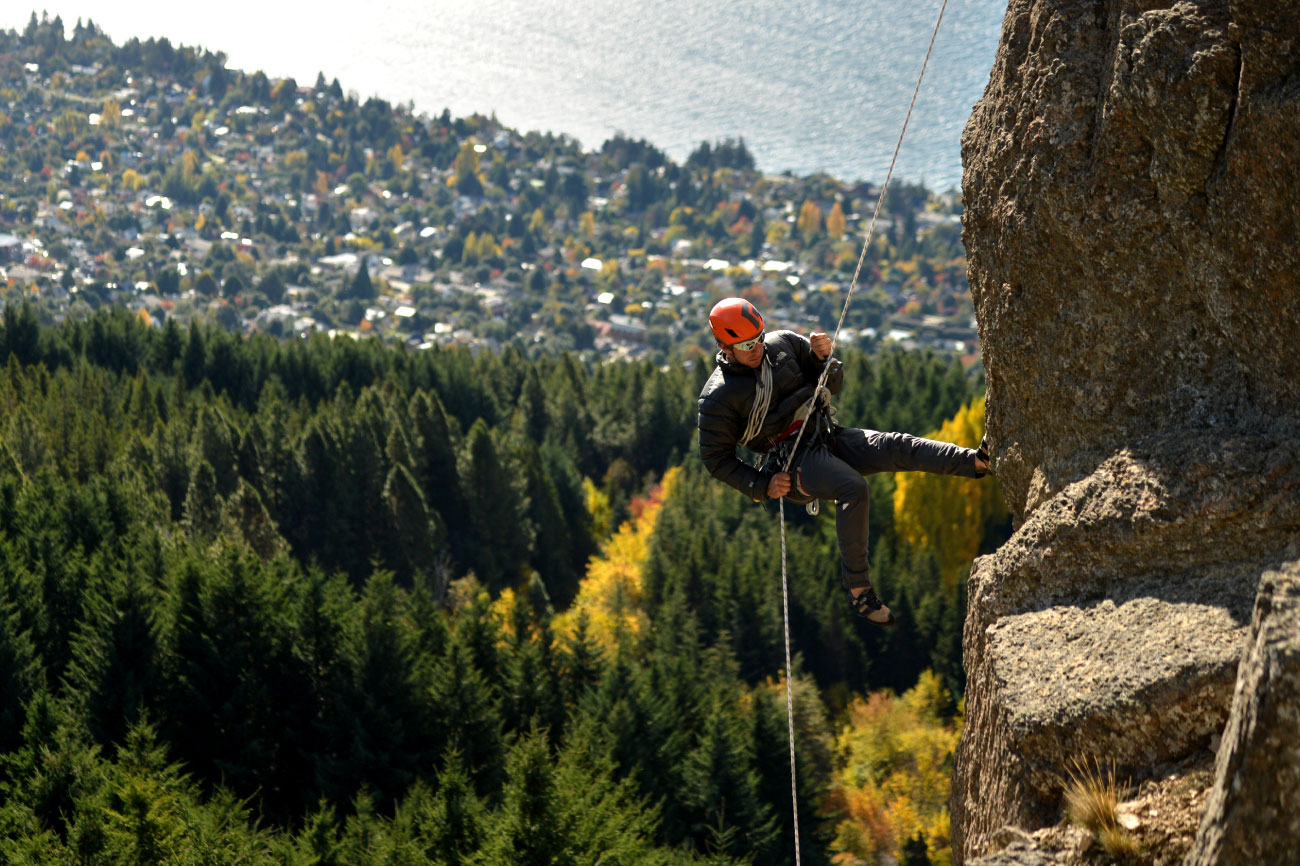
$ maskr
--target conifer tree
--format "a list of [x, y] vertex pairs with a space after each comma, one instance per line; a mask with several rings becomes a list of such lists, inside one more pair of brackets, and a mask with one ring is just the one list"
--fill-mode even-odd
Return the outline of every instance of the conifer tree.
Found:
[[529, 364], [518, 402], [521, 424], [521, 432], [527, 440], [538, 446], [544, 441], [549, 424], [545, 395], [537, 369], [537, 365]]
[[161, 681], [158, 665], [160, 632], [155, 618], [154, 597], [137, 571], [115, 569], [87, 594], [85, 617], [72, 643], [72, 657], [66, 676], [69, 697], [94, 741], [105, 747], [122, 741], [131, 727], [143, 720], [146, 709], [158, 699]]
[[369, 273], [366, 257], [362, 256], [356, 273], [349, 282], [346, 291], [340, 296], [364, 301], [373, 299], [376, 295], [375, 289]]
[[409, 809], [411, 799], [416, 801], [414, 821], [418, 835], [435, 863], [468, 863], [481, 846], [486, 832], [487, 809], [475, 792], [458, 750], [452, 746], [442, 757], [442, 768], [437, 777], [437, 792], [430, 802], [420, 789], [403, 805]]
[[287, 545], [255, 487], [240, 478], [235, 492], [225, 503], [223, 519], [223, 534], [231, 538], [239, 538], [264, 561], [288, 549]]
[[106, 860], [136, 863], [165, 863], [179, 856], [189, 846], [186, 809], [189, 793], [179, 767], [166, 761], [165, 748], [159, 745], [151, 728], [143, 724], [132, 725], [120, 752], [113, 782], [114, 792], [106, 815], [104, 848]]
[[7, 358], [12, 354], [20, 365], [34, 365], [41, 359], [40, 342], [41, 331], [35, 309], [29, 300], [23, 300], [16, 309], [11, 306], [6, 311], [0, 326], [0, 356]]
[[576, 707], [601, 681], [604, 669], [604, 656], [598, 642], [591, 634], [589, 628], [589, 618], [586, 612], [579, 610], [576, 616], [573, 627], [561, 640], [559, 659], [562, 675], [560, 681], [568, 707]]
[[290, 541], [301, 557], [314, 556], [329, 568], [338, 568], [338, 548], [356, 543], [357, 528], [343, 519], [340, 499], [343, 483], [339, 477], [342, 469], [337, 458], [339, 451], [337, 425], [323, 413], [318, 413], [309, 423], [298, 444], [297, 461], [301, 468], [297, 496], [283, 509], [291, 515], [291, 521], [286, 528]]
[[[548, 441], [540, 451], [544, 476], [548, 479], [553, 489], [560, 513], [565, 517], [571, 567], [573, 572], [580, 576], [590, 558], [598, 551], [598, 544], [595, 535], [592, 516], [588, 511], [583, 481], [571, 456], [554, 441]], [[573, 594], [566, 595], [557, 588], [547, 587], [554, 602], [561, 608], [566, 607]]]
[[523, 737], [511, 750], [507, 763], [508, 780], [504, 788], [502, 806], [492, 817], [482, 853], [483, 861], [529, 864], [580, 863], [601, 861], [633, 863], [653, 861], [655, 853], [650, 840], [655, 825], [653, 813], [634, 799], [628, 786], [613, 783], [605, 766], [586, 767], [567, 749], [553, 759], [545, 735], [536, 730]]
[[292, 641], [295, 657], [302, 666], [310, 707], [302, 732], [301, 751], [310, 758], [313, 782], [308, 791], [330, 802], [346, 803], [356, 787], [351, 780], [340, 779], [338, 763], [347, 746], [351, 718], [345, 707], [353, 689], [353, 665], [347, 649], [348, 632], [355, 629], [356, 599], [345, 578], [338, 574], [327, 576], [318, 568], [313, 568], [300, 578], [301, 589], [293, 601], [292, 618], [295, 628]]
[[200, 458], [194, 467], [183, 507], [183, 518], [186, 525], [202, 539], [209, 539], [215, 536], [220, 528], [224, 504], [219, 494], [216, 475], [210, 463]]
[[206, 340], [197, 320], [193, 320], [190, 326], [181, 363], [182, 375], [187, 386], [191, 388], [198, 387], [205, 377], [207, 370], [207, 355]]
[[[76, 846], [88, 861], [98, 861], [103, 848], [101, 808], [106, 805], [103, 796], [106, 781], [98, 757], [98, 749], [85, 741], [81, 730], [70, 717], [65, 704], [42, 689], [34, 693], [27, 706], [26, 720], [22, 726], [22, 747], [5, 756], [6, 796], [7, 825], [16, 829], [26, 822], [29, 826], [49, 828], [49, 839], [30, 853], [32, 866], [57, 860], [57, 840], [64, 839]], [[14, 821], [14, 817], [25, 814], [27, 822]]]
[[25, 713], [24, 704], [39, 684], [42, 674], [36, 651], [28, 632], [22, 628], [17, 612], [4, 594], [0, 594], [0, 753], [11, 752], [18, 744], [18, 736]]
[[687, 757], [681, 772], [688, 810], [691, 836], [701, 850], [707, 849], [709, 840], [717, 833], [732, 828], [736, 831], [734, 836], [724, 836], [728, 842], [722, 852], [734, 856], [742, 856], [751, 852], [759, 859], [769, 862], [777, 842], [777, 822], [770, 806], [761, 800], [758, 774], [753, 769], [753, 756], [746, 738], [722, 712], [715, 706], [704, 719], [699, 741]]
[[418, 392], [411, 400], [409, 409], [414, 435], [412, 445], [412, 469], [430, 506], [440, 514], [455, 538], [464, 527], [464, 505], [456, 459], [456, 446], [445, 411], [436, 394], [431, 392]]
[[479, 577], [491, 591], [497, 592], [517, 579], [522, 565], [530, 558], [533, 540], [533, 528], [527, 519], [528, 502], [513, 470], [502, 456], [486, 423], [480, 418], [469, 431], [461, 457], [460, 475], [466, 488], [475, 492], [468, 502], [470, 533], [474, 546], [470, 553], [470, 561]]
[[211, 467], [218, 495], [224, 498], [230, 496], [237, 486], [238, 474], [235, 446], [237, 434], [223, 414], [213, 405], [205, 405], [199, 412], [194, 437], [194, 443], [197, 455]]
[[305, 816], [301, 828], [290, 843], [284, 846], [282, 856], [285, 862], [303, 862], [319, 866], [344, 866], [341, 850], [342, 827], [335, 808], [322, 801], [316, 809]]
[[430, 697], [435, 715], [432, 728], [436, 740], [459, 754], [476, 790], [483, 795], [494, 790], [499, 783], [503, 767], [502, 725], [491, 686], [471, 661], [471, 652], [458, 634], [453, 633], [444, 655], [433, 670]]
[[367, 789], [380, 807], [386, 810], [411, 783], [419, 767], [427, 766], [433, 755], [429, 753], [432, 745], [424, 733], [431, 725], [430, 708], [423, 702], [421, 683], [417, 680], [410, 635], [405, 628], [405, 596], [393, 583], [390, 575], [379, 571], [367, 582], [360, 608], [359, 628], [349, 633], [347, 651], [353, 671], [353, 682], [343, 726], [349, 736], [340, 755], [339, 781]]
[[185, 561], [171, 591], [173, 600], [165, 642], [170, 650], [166, 684], [168, 714], [163, 727], [177, 754], [199, 778], [224, 784], [243, 797], [256, 794], [264, 814], [282, 821], [297, 811], [306, 788], [305, 761], [296, 746], [312, 715], [303, 667], [291, 651], [283, 590], [289, 575], [269, 573], [268, 566], [234, 548], [214, 562]]
[[[511, 651], [505, 655], [501, 690], [501, 715], [507, 730], [524, 731], [533, 725], [538, 725], [549, 731], [558, 739], [563, 725], [563, 710], [562, 695], [555, 668], [548, 634], [533, 635], [525, 624], [523, 634], [517, 628]], [[522, 610], [523, 605], [516, 601], [516, 606]]]
[[388, 473], [382, 493], [388, 532], [378, 551], [389, 567], [408, 581], [416, 574], [431, 568], [437, 551], [442, 547], [445, 532], [436, 512], [430, 513], [423, 494], [408, 469], [403, 464], [394, 464]]
[[540, 574], [550, 596], [563, 606], [575, 595], [580, 577], [579, 565], [574, 561], [573, 548], [569, 533], [569, 521], [575, 517], [581, 520], [581, 514], [570, 516], [563, 511], [556, 488], [544, 472], [537, 447], [530, 442], [519, 449], [519, 460], [522, 465], [524, 495], [528, 504], [527, 521], [534, 528], [536, 540], [530, 564]]

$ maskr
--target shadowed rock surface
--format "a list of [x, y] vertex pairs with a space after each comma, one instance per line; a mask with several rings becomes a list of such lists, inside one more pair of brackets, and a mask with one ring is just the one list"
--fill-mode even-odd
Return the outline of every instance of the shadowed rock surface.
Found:
[[1006, 498], [1018, 521], [1015, 537], [972, 569], [964, 648], [968, 680], [966, 725], [953, 778], [953, 841], [959, 862], [987, 851], [993, 833], [1008, 822], [1032, 830], [1059, 820], [1060, 779], [1072, 759], [1113, 759], [1120, 773], [1140, 779], [1161, 764], [1202, 750], [1226, 722], [1260, 577], [1300, 553], [1300, 353], [1300, 8], [1290, 0], [1171, 2], [1167, 0], [1011, 0], [989, 85], [963, 134], [965, 241], [988, 381], [987, 427]]

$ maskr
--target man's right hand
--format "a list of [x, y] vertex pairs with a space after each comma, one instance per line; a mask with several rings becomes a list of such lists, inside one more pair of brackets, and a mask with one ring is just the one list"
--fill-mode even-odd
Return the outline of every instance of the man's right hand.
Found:
[[789, 491], [791, 487], [791, 477], [789, 473], [781, 472], [772, 476], [767, 487], [767, 495], [771, 500], [785, 496]]

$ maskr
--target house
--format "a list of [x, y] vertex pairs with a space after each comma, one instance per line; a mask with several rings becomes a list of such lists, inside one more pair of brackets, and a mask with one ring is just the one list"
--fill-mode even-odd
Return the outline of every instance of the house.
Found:
[[367, 207], [358, 207], [349, 210], [349, 222], [353, 231], [360, 231], [368, 229], [378, 216], [378, 214], [374, 209]]
[[21, 260], [23, 256], [22, 241], [20, 238], [14, 235], [5, 233], [0, 233], [0, 262], [16, 262]]
[[640, 342], [644, 341], [647, 329], [645, 325], [632, 317], [620, 314], [614, 314], [609, 317], [608, 326], [608, 335], [613, 339], [635, 342]]

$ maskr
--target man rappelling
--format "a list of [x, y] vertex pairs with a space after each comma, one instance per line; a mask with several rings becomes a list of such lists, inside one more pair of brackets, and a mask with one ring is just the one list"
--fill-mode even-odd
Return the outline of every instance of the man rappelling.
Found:
[[[718, 347], [717, 366], [699, 394], [698, 424], [701, 458], [712, 475], [758, 501], [785, 497], [798, 504], [833, 499], [836, 503], [836, 525], [841, 561], [841, 580], [856, 614], [874, 624], [892, 625], [894, 617], [873, 589], [869, 577], [868, 542], [869, 491], [865, 476], [879, 472], [918, 471], [981, 478], [990, 472], [989, 458], [984, 448], [972, 449], [909, 435], [843, 427], [834, 422], [826, 393], [814, 393], [825, 370], [825, 391], [838, 395], [843, 382], [840, 362], [831, 356], [832, 340], [825, 332], [813, 331], [808, 338], [789, 330], [766, 331], [763, 316], [748, 300], [730, 297], [715, 304], [708, 319]], [[759, 469], [744, 462], [736, 454], [737, 445], [760, 455]]]

